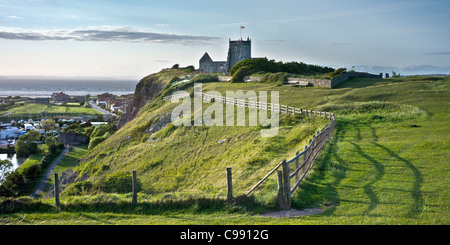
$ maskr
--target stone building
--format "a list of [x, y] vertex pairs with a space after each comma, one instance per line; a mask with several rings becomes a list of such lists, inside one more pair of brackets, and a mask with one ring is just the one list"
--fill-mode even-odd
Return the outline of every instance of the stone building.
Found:
[[202, 56], [202, 57], [199, 62], [199, 70], [201, 71], [210, 73], [210, 74], [215, 72], [220, 73], [224, 73], [228, 72], [227, 65], [227, 61], [213, 61], [207, 52]]
[[243, 39], [233, 41], [229, 38], [229, 46], [227, 58], [227, 61], [213, 61], [207, 52], [205, 53], [199, 61], [199, 71], [204, 72], [213, 73], [217, 72], [218, 73], [226, 73], [237, 63], [242, 60], [251, 58], [251, 41], [248, 37], [247, 40], [241, 40]]

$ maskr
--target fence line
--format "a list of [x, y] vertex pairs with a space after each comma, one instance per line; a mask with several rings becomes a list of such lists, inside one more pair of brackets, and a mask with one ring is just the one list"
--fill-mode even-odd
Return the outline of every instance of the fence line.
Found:
[[[219, 96], [215, 95], [211, 95], [199, 92], [194, 92], [194, 97], [201, 98], [206, 101], [214, 100], [221, 103], [244, 107], [273, 111], [278, 111], [279, 113], [292, 114], [306, 114], [309, 116], [318, 116], [332, 119], [335, 115], [330, 112], [323, 112], [307, 110], [307, 109], [293, 107], [285, 105], [263, 102], [259, 102], [251, 100], [235, 99], [235, 98]], [[187, 93], [181, 93], [174, 95], [167, 96], [163, 97], [164, 100], [169, 101], [173, 99], [178, 99], [188, 97], [190, 97], [190, 94], [186, 92]]]
[[[281, 178], [279, 175], [279, 183], [282, 183], [278, 190], [278, 196], [281, 206], [286, 209], [290, 208], [291, 202], [291, 196], [299, 186], [302, 180], [306, 177], [310, 170], [314, 161], [324, 146], [330, 139], [335, 129], [336, 123], [336, 115], [330, 112], [313, 111], [301, 108], [298, 108], [285, 105], [238, 99], [233, 98], [207, 94], [199, 92], [194, 92], [194, 97], [201, 98], [204, 100], [209, 101], [213, 99], [218, 102], [238, 106], [279, 112], [292, 115], [297, 114], [303, 114], [311, 117], [314, 116], [323, 117], [331, 119], [331, 123], [316, 133], [301, 153], [297, 152], [295, 156], [289, 160], [284, 159], [283, 161], [278, 164], [249, 190], [247, 191], [245, 195], [249, 195], [268, 178], [282, 166]], [[190, 97], [189, 92], [165, 97], [163, 99], [167, 101], [175, 99]], [[295, 163], [294, 169], [292, 172], [290, 164]], [[291, 182], [294, 177], [294, 182], [291, 189]]]

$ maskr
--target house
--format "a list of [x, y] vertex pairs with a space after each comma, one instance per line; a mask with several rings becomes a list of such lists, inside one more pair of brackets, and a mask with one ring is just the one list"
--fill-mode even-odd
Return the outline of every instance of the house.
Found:
[[106, 106], [107, 109], [108, 107], [108, 103], [113, 102], [111, 101], [115, 100], [115, 95], [108, 93], [104, 93], [97, 96], [97, 105], [102, 105], [102, 104]]
[[48, 97], [46, 98], [36, 98], [34, 99], [34, 103], [49, 104], [49, 99]]
[[51, 95], [51, 99], [56, 102], [66, 102], [70, 101], [70, 97], [69, 95], [64, 93], [65, 92], [55, 92]]
[[127, 105], [127, 100], [125, 99], [116, 99], [111, 103], [110, 110], [113, 111], [122, 111], [122, 113], [124, 109]]

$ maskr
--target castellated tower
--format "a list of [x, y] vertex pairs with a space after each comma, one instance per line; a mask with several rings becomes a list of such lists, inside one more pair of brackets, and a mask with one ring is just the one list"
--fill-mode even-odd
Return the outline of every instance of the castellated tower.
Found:
[[227, 61], [213, 61], [207, 52], [203, 55], [199, 61], [199, 71], [203, 72], [207, 72], [211, 74], [216, 72], [220, 74], [224, 74], [230, 71], [233, 66], [240, 61], [246, 59], [251, 59], [251, 41], [248, 37], [247, 40], [243, 40], [242, 39], [233, 41], [229, 38], [229, 47], [228, 52]]
[[246, 41], [241, 39], [239, 40], [233, 41], [229, 40], [229, 47], [227, 61], [227, 66], [228, 70], [232, 70], [230, 69], [237, 63], [242, 60], [251, 58], [251, 41], [248, 37]]

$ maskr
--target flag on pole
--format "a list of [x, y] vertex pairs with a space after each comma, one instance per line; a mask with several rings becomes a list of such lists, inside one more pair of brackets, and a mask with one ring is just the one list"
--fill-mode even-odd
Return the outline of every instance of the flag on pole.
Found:
[[245, 26], [240, 26], [241, 29], [245, 29]]

